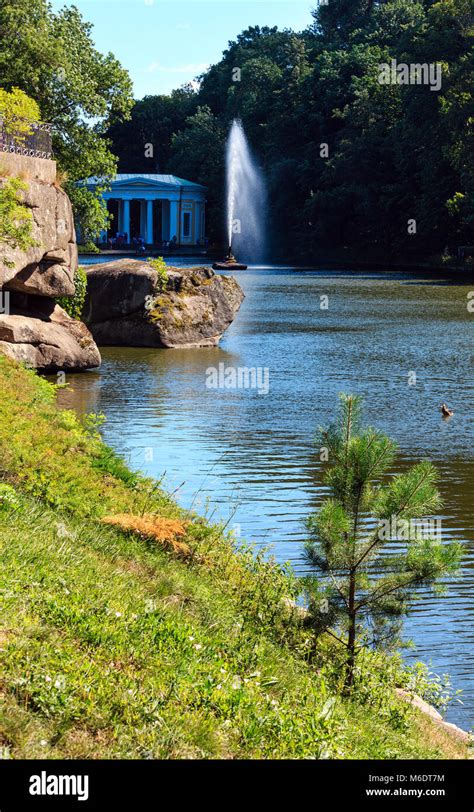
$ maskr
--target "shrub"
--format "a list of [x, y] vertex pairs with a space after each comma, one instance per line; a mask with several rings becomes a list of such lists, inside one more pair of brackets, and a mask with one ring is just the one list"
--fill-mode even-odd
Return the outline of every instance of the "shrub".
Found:
[[148, 261], [150, 265], [158, 274], [158, 278], [157, 291], [162, 292], [166, 289], [168, 282], [168, 271], [166, 263], [162, 256], [155, 259], [149, 258]]
[[14, 488], [6, 484], [0, 483], [0, 511], [7, 509], [17, 509], [20, 503], [16, 492]]
[[[31, 212], [22, 202], [19, 194], [27, 188], [25, 183], [19, 177], [8, 177], [0, 189], [0, 246], [4, 245], [14, 249], [19, 248], [24, 251], [37, 244], [32, 235], [32, 229], [33, 221]], [[2, 260], [7, 267], [13, 267], [13, 262], [7, 257], [2, 257]]]
[[57, 304], [64, 309], [69, 316], [77, 320], [80, 320], [84, 304], [87, 288], [87, 275], [84, 269], [80, 265], [75, 273], [74, 279], [75, 287], [75, 294], [71, 297], [58, 297], [56, 300]]
[[100, 250], [93, 241], [89, 241], [84, 244], [77, 246], [79, 254], [100, 254]]
[[[96, 457], [92, 458], [92, 467], [97, 470], [110, 475], [121, 481], [126, 485], [131, 488], [137, 484], [139, 477], [133, 472], [128, 467], [119, 455], [111, 448], [101, 443], [98, 448]], [[102, 416], [91, 415], [87, 415], [84, 420], [86, 431], [92, 439], [98, 440], [100, 436], [99, 429], [103, 423]], [[97, 418], [94, 424], [94, 418]]]

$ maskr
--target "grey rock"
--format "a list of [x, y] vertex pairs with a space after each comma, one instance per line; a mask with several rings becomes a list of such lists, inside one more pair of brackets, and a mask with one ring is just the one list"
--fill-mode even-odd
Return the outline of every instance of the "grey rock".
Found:
[[147, 262], [124, 259], [86, 268], [87, 278], [87, 293], [83, 313], [85, 323], [92, 324], [123, 317], [143, 309], [147, 296], [153, 296], [158, 282], [158, 275]]
[[83, 317], [99, 345], [163, 347], [168, 348], [210, 346], [216, 345], [225, 331], [232, 322], [244, 299], [243, 291], [233, 277], [216, 275], [209, 267], [179, 268], [169, 268], [166, 289], [160, 292], [158, 274], [147, 262], [125, 259], [87, 268], [88, 290]]
[[[65, 311], [55, 304], [54, 297], [74, 295], [74, 273], [77, 267], [77, 248], [71, 204], [65, 192], [53, 184], [37, 179], [28, 181], [20, 195], [32, 216], [32, 236], [36, 244], [25, 251], [4, 245], [0, 246], [0, 290], [10, 292], [11, 306], [9, 314], [0, 315], [0, 352], [16, 360], [43, 371], [81, 370], [100, 366], [100, 354], [91, 334], [83, 323], [69, 317]], [[0, 187], [7, 181], [2, 177]]]
[[11, 358], [43, 371], [70, 370], [82, 370], [99, 366], [101, 361], [100, 354], [91, 334], [83, 323], [69, 317], [67, 313], [52, 302], [50, 308], [46, 305], [43, 313], [28, 314], [0, 315], [0, 351]]
[[[74, 273], [77, 268], [78, 260], [73, 217], [71, 204], [65, 192], [56, 186], [42, 182], [30, 180], [26, 184], [26, 189], [18, 195], [32, 214], [32, 236], [36, 244], [25, 251], [19, 248], [14, 249], [4, 244], [0, 250], [0, 289], [20, 292], [41, 296], [72, 296], [74, 292]], [[7, 178], [0, 178], [0, 187], [6, 183]]]
[[445, 721], [439, 711], [416, 694], [412, 693], [400, 688], [396, 688], [395, 691], [400, 698], [409, 703], [430, 718], [433, 722], [452, 736], [457, 739], [468, 745], [471, 744], [471, 737], [468, 732], [451, 723]]

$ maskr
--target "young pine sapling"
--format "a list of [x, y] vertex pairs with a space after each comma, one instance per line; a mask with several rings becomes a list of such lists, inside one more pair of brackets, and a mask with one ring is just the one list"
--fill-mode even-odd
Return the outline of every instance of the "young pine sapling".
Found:
[[397, 451], [396, 443], [375, 429], [361, 426], [362, 401], [358, 396], [341, 395], [337, 422], [319, 432], [318, 444], [327, 450], [330, 466], [324, 480], [330, 492], [315, 515], [310, 516], [307, 523], [310, 535], [306, 550], [308, 560], [317, 573], [318, 580], [309, 579], [308, 583], [313, 595], [310, 605], [311, 622], [317, 635], [324, 631], [337, 639], [346, 650], [345, 688], [350, 691], [354, 681], [357, 654], [361, 647], [388, 643], [393, 647], [400, 643], [399, 635], [402, 619], [407, 614], [419, 588], [427, 586], [440, 592], [446, 579], [456, 574], [463, 550], [458, 542], [444, 543], [435, 534], [420, 532], [420, 519], [436, 514], [442, 505], [437, 485], [437, 469], [429, 461], [416, 464], [404, 473], [388, 477]]

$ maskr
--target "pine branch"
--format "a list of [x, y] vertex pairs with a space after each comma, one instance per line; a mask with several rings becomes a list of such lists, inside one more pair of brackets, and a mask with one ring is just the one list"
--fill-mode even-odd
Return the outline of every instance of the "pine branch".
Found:
[[321, 438], [325, 443], [331, 455], [340, 464], [341, 460], [333, 445], [331, 443], [329, 439], [329, 430], [321, 430]]
[[324, 631], [335, 639], [342, 645], [346, 648], [347, 646], [347, 642], [342, 640], [341, 638], [340, 638], [328, 628], [327, 627]]
[[328, 574], [331, 579], [332, 582], [337, 591], [340, 595], [347, 609], [348, 608], [349, 608], [348, 600], [342, 591], [337, 582], [334, 575], [333, 574], [330, 570], [328, 570]]
[[[370, 553], [376, 546], [380, 542], [384, 542], [379, 537], [379, 529], [377, 528], [375, 539], [359, 560], [356, 566], [359, 567]], [[413, 489], [409, 495], [408, 499], [412, 499], [429, 477], [430, 473], [428, 470], [426, 473]], [[407, 499], [404, 504], [394, 513], [391, 515], [395, 518], [399, 518], [408, 505]]]
[[423, 584], [424, 578], [418, 574], [415, 577], [408, 580], [404, 583], [397, 584], [379, 595], [376, 593], [380, 590], [375, 589], [365, 600], [358, 604], [357, 609], [358, 610], [364, 606], [369, 605], [375, 600], [379, 600], [384, 597], [397, 591], [405, 589], [410, 585], [418, 582]]
[[410, 501], [420, 489], [429, 477], [431, 470], [427, 470], [426, 473], [417, 484], [410, 494], [408, 498], [395, 515], [400, 515], [408, 506]]

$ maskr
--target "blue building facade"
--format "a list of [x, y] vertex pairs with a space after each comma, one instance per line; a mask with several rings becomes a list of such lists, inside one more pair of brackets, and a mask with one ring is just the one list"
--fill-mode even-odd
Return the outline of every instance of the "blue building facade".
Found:
[[[118, 174], [112, 182], [111, 188], [101, 194], [113, 218], [110, 229], [101, 234], [100, 242], [104, 244], [119, 237], [122, 242], [129, 244], [139, 239], [149, 246], [165, 244], [169, 242], [184, 246], [204, 245], [206, 233], [206, 187], [172, 175], [144, 174]], [[86, 187], [92, 190], [104, 184], [101, 179], [92, 177], [85, 181]]]

